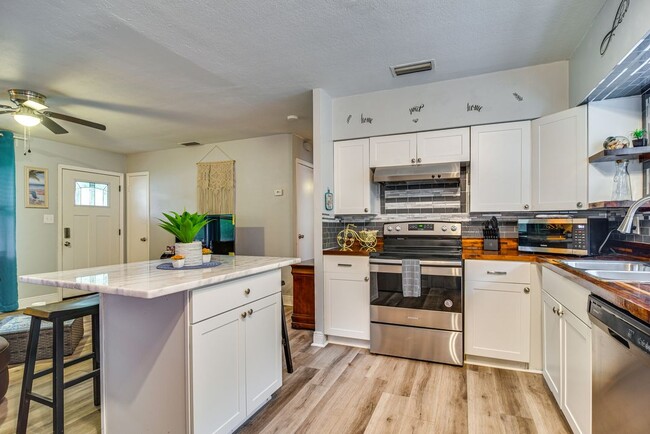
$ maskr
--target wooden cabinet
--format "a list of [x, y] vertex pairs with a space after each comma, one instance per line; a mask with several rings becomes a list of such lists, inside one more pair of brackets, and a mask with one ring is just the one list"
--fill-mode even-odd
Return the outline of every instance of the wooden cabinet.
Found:
[[471, 128], [470, 207], [470, 212], [493, 211], [522, 211], [530, 209], [531, 197], [531, 121], [525, 121], [481, 126]]
[[469, 128], [459, 128], [455, 129], [422, 132], [415, 134], [406, 134], [376, 137], [370, 138], [370, 167], [386, 167], [444, 163], [469, 161], [470, 153]]
[[587, 124], [587, 106], [581, 106], [533, 120], [532, 125], [532, 210], [576, 210], [588, 208], [588, 190], [587, 185], [588, 163]]
[[360, 139], [356, 140], [334, 142], [334, 174], [335, 194], [334, 198], [335, 214], [345, 215], [372, 214], [376, 212], [378, 187], [370, 181], [372, 174], [369, 164], [369, 139]]
[[591, 324], [588, 319], [586, 302], [587, 290], [547, 269], [543, 269], [543, 375], [547, 383], [573, 431], [577, 433], [591, 433], [591, 381], [592, 377]]
[[466, 264], [465, 299], [465, 354], [526, 363], [530, 360], [531, 301], [530, 264], [521, 262], [487, 261], [467, 260]]
[[[278, 270], [224, 284], [229, 293], [245, 294], [249, 296], [255, 294], [254, 289], [273, 282], [275, 289], [271, 295], [260, 294], [225, 312], [219, 304], [211, 304], [212, 315], [206, 319], [197, 317], [197, 321], [190, 325], [189, 337], [191, 350], [189, 359], [190, 373], [190, 416], [193, 433], [225, 433], [232, 432], [270, 398], [282, 384], [281, 317], [280, 272]], [[219, 291], [221, 284], [211, 288], [199, 290], [193, 302], [206, 302], [210, 297], [210, 290]]]
[[324, 297], [324, 331], [326, 335], [363, 340], [370, 340], [370, 317], [369, 261], [367, 257], [333, 256], [324, 256], [325, 268]]
[[314, 270], [313, 259], [299, 264], [292, 265], [293, 285], [293, 305], [291, 321], [292, 328], [297, 329], [315, 330], [315, 308], [314, 275]]

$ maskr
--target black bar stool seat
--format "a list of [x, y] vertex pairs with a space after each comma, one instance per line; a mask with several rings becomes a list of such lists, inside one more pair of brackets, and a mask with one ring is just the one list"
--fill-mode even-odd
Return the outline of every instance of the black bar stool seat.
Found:
[[[99, 331], [99, 295], [95, 294], [37, 307], [30, 307], [25, 310], [25, 314], [31, 316], [31, 320], [18, 415], [17, 434], [23, 434], [27, 432], [27, 427], [30, 402], [35, 401], [53, 409], [53, 432], [58, 434], [64, 432], [64, 389], [71, 387], [89, 379], [93, 379], [93, 396], [95, 405], [100, 405]], [[91, 314], [92, 322], [92, 352], [64, 363], [64, 322], [73, 319], [83, 317]], [[53, 325], [53, 348], [52, 367], [35, 373], [35, 367], [39, 336], [42, 321], [50, 321]], [[84, 361], [92, 359], [93, 370], [64, 383], [64, 368]], [[52, 399], [32, 392], [33, 380], [49, 374], [53, 374], [52, 389]]]

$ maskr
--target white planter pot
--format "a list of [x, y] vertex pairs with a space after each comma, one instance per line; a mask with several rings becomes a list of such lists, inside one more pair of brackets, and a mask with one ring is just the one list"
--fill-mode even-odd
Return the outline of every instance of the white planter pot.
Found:
[[185, 258], [185, 266], [194, 266], [202, 264], [202, 244], [199, 240], [191, 243], [175, 243], [175, 254], [179, 255], [183, 255]]
[[172, 266], [175, 268], [180, 268], [184, 267], [185, 261], [185, 259], [180, 259], [182, 260], [172, 260]]
[[211, 254], [204, 254], [202, 258], [204, 264], [209, 263], [211, 260]]

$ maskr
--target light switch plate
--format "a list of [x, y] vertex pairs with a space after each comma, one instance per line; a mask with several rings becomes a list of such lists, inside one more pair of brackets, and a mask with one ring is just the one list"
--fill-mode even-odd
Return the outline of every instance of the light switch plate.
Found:
[[275, 189], [274, 191], [274, 195], [277, 196], [282, 196], [283, 194], [283, 189]]
[[43, 223], [48, 224], [54, 224], [54, 215], [52, 214], [44, 214], [43, 217]]

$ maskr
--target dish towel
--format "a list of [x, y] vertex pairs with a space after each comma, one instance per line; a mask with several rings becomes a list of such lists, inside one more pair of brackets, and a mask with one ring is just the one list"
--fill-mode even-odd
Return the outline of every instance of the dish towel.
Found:
[[402, 289], [404, 297], [421, 297], [421, 280], [420, 259], [402, 259]]

